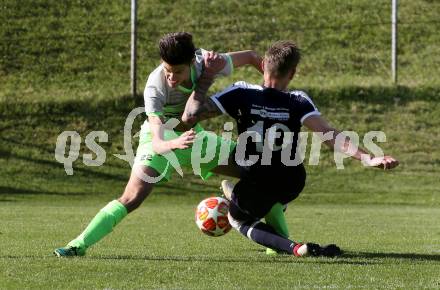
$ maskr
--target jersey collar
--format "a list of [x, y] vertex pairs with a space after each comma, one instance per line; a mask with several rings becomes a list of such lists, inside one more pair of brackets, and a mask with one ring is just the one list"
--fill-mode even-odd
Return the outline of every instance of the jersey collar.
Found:
[[196, 73], [195, 69], [193, 65], [191, 65], [190, 68], [190, 74], [192, 85], [192, 87], [190, 88], [186, 88], [180, 85], [179, 84], [177, 88], [182, 92], [185, 93], [190, 93], [195, 90], [196, 84]]

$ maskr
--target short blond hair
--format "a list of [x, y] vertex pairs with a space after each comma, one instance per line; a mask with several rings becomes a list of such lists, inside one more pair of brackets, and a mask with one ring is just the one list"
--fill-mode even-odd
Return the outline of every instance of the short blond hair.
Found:
[[282, 77], [287, 75], [291, 71], [295, 69], [299, 62], [301, 57], [299, 49], [296, 44], [290, 41], [278, 41], [271, 45], [267, 51], [266, 51], [264, 60], [265, 70], [270, 74], [276, 77]]

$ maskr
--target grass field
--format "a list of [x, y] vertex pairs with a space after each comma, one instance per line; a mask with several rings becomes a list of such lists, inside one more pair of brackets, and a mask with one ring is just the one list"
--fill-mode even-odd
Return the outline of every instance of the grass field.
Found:
[[[138, 5], [139, 35], [138, 89], [141, 93], [148, 74], [159, 63], [156, 43], [162, 35], [171, 31], [182, 30], [193, 32], [196, 46], [223, 51], [250, 49], [263, 53], [271, 42], [281, 39], [293, 39], [303, 50], [303, 58], [293, 86], [306, 88], [315, 87], [320, 88], [354, 86], [366, 87], [391, 85], [390, 66], [391, 0], [325, 0], [265, 1], [263, 5], [256, 0], [206, 1], [196, 0], [174, 1], [141, 0]], [[93, 100], [124, 96], [130, 92], [129, 74], [130, 70], [130, 1], [102, 1], [98, 2], [41, 0], [35, 1], [5, 0], [2, 5], [0, 36], [0, 100], [33, 102], [41, 99], [58, 101], [74, 99]], [[440, 5], [438, 1], [425, 0], [399, 2], [399, 77], [401, 85], [412, 87], [439, 85], [437, 68], [440, 64], [439, 41], [439, 24]], [[245, 78], [250, 81], [258, 81], [259, 76], [251, 70], [245, 70], [236, 74], [235, 79]], [[223, 87], [232, 81], [228, 79], [218, 84]]]
[[290, 206], [287, 216], [293, 236], [313, 241], [338, 243], [347, 252], [338, 259], [322, 258], [294, 258], [290, 256], [267, 257], [260, 247], [251, 243], [236, 232], [232, 232], [223, 237], [213, 238], [200, 234], [193, 221], [193, 209], [201, 196], [184, 194], [179, 196], [155, 195], [138, 211], [125, 220], [113, 233], [90, 251], [87, 257], [61, 260], [51, 256], [51, 251], [77, 234], [88, 220], [102, 205], [104, 200], [87, 196], [87, 203], [81, 200], [55, 196], [41, 196], [0, 203], [1, 232], [2, 246], [0, 250], [1, 288], [41, 288], [103, 288], [110, 289], [133, 288], [192, 288], [213, 289], [244, 288], [248, 289], [301, 288], [369, 288], [392, 288], [407, 289], [424, 288], [439, 289], [440, 255], [439, 249], [440, 235], [438, 227], [440, 208], [428, 206], [349, 204], [340, 203], [302, 202]]

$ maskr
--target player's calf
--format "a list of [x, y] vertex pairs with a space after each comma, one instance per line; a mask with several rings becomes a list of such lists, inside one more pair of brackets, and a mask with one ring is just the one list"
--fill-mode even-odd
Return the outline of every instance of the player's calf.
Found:
[[130, 178], [121, 197], [117, 200], [124, 205], [129, 213], [138, 208], [148, 196], [151, 192], [155, 184], [148, 183], [141, 178], [143, 174], [154, 177], [158, 177], [158, 173], [150, 167], [146, 166], [138, 166], [133, 168]]

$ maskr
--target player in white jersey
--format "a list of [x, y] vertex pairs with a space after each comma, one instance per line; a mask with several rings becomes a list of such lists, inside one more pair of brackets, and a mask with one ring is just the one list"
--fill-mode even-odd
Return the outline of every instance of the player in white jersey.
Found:
[[252, 65], [260, 71], [261, 58], [253, 51], [243, 51], [219, 54], [201, 49], [196, 49], [193, 43], [191, 34], [183, 32], [167, 34], [159, 41], [159, 49], [162, 62], [149, 76], [144, 93], [145, 111], [148, 117], [141, 129], [140, 140], [132, 172], [125, 190], [120, 198], [112, 201], [99, 211], [82, 233], [65, 247], [55, 249], [54, 254], [59, 257], [78, 256], [84, 256], [87, 249], [112, 231], [115, 226], [130, 212], [136, 209], [151, 192], [156, 181], [161, 180], [168, 180], [175, 169], [173, 161], [177, 162], [179, 166], [191, 166], [191, 150], [190, 146], [196, 138], [200, 140], [212, 140], [216, 146], [208, 146], [202, 147], [201, 157], [212, 153], [214, 157], [211, 161], [200, 164], [200, 174], [204, 179], [212, 172], [238, 176], [233, 167], [219, 167], [221, 160], [220, 148], [227, 148], [226, 158], [236, 145], [232, 142], [221, 138], [213, 134], [208, 134], [199, 124], [189, 127], [179, 125], [172, 130], [168, 130], [164, 124], [172, 118], [180, 119], [184, 110], [187, 99], [195, 88], [201, 74], [205, 69], [204, 58], [215, 60], [222, 59], [222, 67], [216, 71], [215, 77], [231, 75], [234, 67], [246, 65]]

